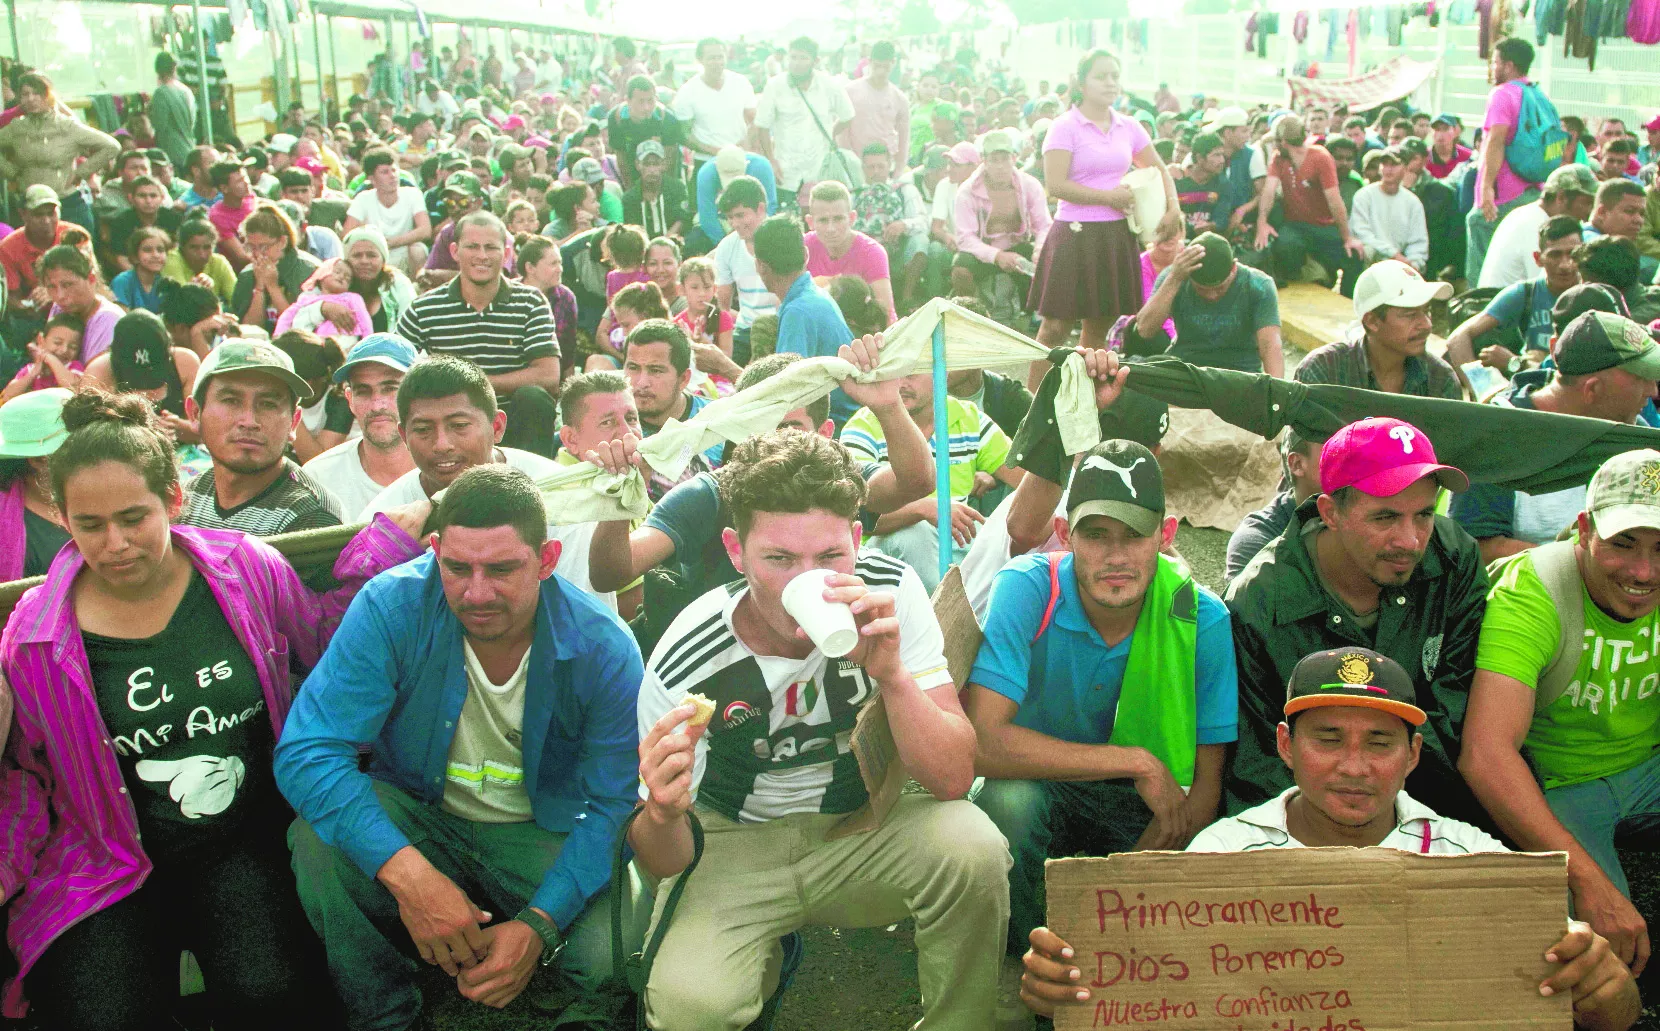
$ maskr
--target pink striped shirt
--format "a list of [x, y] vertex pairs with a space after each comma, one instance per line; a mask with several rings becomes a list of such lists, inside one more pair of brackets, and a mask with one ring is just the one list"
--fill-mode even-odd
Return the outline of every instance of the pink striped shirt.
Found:
[[[136, 816], [97, 702], [73, 605], [72, 586], [84, 562], [72, 543], [54, 562], [45, 582], [24, 593], [0, 637], [0, 671], [15, 693], [15, 726], [0, 763], [0, 899], [10, 899], [9, 939], [21, 973], [5, 987], [3, 1014], [20, 1018], [26, 1009], [21, 980], [57, 936], [85, 917], [126, 897], [142, 884], [152, 868], [141, 847]], [[279, 735], [293, 696], [289, 653], [305, 668], [315, 666], [356, 591], [375, 574], [421, 554], [420, 546], [382, 514], [348, 543], [333, 568], [342, 586], [320, 596], [307, 589], [283, 557], [264, 542], [238, 532], [173, 526], [172, 539], [204, 578], [256, 669], [274, 729]]]

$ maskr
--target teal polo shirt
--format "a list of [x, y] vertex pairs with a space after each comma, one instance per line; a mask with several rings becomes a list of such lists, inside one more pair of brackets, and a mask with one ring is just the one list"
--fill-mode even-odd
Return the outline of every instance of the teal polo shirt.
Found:
[[[1134, 633], [1110, 649], [1090, 622], [1080, 600], [1071, 552], [1049, 555], [1025, 555], [1014, 559], [996, 575], [985, 621], [983, 642], [969, 680], [1013, 700], [1019, 707], [1013, 724], [1075, 744], [1105, 744], [1111, 736]], [[1198, 744], [1222, 744], [1237, 740], [1238, 675], [1229, 614], [1222, 600], [1201, 585], [1198, 591], [1195, 678]], [[1059, 562], [1060, 595], [1049, 628], [1036, 643], [1031, 642], [1051, 597], [1050, 559]]]

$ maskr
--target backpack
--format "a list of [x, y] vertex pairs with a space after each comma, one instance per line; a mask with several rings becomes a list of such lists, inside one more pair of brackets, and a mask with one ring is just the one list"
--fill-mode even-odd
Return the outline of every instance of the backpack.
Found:
[[1560, 633], [1556, 649], [1547, 665], [1540, 672], [1536, 686], [1534, 712], [1543, 712], [1563, 694], [1574, 679], [1583, 649], [1583, 639], [1585, 634], [1582, 579], [1575, 557], [1573, 540], [1563, 540], [1548, 543], [1513, 556], [1497, 560], [1487, 568], [1490, 578], [1496, 580], [1507, 565], [1528, 556], [1559, 617]]
[[[1495, 328], [1472, 341], [1472, 352], [1478, 361], [1482, 351], [1489, 345], [1498, 344], [1518, 355], [1523, 354], [1527, 338], [1525, 332], [1532, 314], [1537, 278], [1525, 281], [1522, 314], [1517, 326]], [[1455, 330], [1470, 318], [1483, 313], [1494, 298], [1502, 292], [1501, 288], [1484, 287], [1467, 290], [1448, 301], [1448, 326]]]
[[1553, 102], [1534, 83], [1521, 83], [1522, 94], [1517, 123], [1505, 151], [1505, 160], [1516, 175], [1530, 183], [1543, 183], [1551, 171], [1563, 164], [1567, 134], [1561, 127], [1559, 114]]

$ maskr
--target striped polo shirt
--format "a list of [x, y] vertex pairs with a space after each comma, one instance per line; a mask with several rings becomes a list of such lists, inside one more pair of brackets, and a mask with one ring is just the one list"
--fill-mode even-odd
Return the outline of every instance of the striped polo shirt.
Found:
[[[973, 492], [975, 473], [995, 474], [1008, 459], [1011, 443], [1007, 435], [971, 401], [948, 395], [947, 402], [951, 493], [954, 500], [963, 500]], [[888, 463], [888, 445], [879, 421], [870, 408], [861, 408], [846, 422], [839, 439], [858, 459]], [[928, 443], [930, 454], [934, 453], [936, 439], [931, 435]]]
[[535, 359], [560, 356], [552, 314], [545, 296], [540, 290], [503, 278], [494, 299], [481, 313], [462, 298], [460, 277], [417, 298], [401, 316], [396, 330], [420, 350], [432, 354], [446, 354], [472, 361], [488, 375], [501, 375], [524, 370]]

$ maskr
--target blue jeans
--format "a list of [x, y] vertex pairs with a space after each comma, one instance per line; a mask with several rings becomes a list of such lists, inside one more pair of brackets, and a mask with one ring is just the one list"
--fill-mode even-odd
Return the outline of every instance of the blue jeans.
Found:
[[1345, 251], [1341, 234], [1335, 225], [1324, 225], [1286, 220], [1277, 225], [1277, 234], [1269, 244], [1276, 272], [1282, 281], [1293, 281], [1303, 267], [1307, 258], [1312, 257], [1334, 276], [1341, 272], [1341, 294], [1352, 298], [1355, 278], [1361, 269], [1361, 263]]
[[1101, 856], [1132, 850], [1153, 817], [1129, 780], [1074, 782], [987, 779], [973, 800], [1006, 837], [1013, 862], [1010, 872], [1010, 916], [1007, 946], [1010, 955], [1024, 954], [1031, 930], [1044, 923], [1044, 860], [1079, 855]]
[[1616, 842], [1643, 851], [1660, 851], [1660, 754], [1624, 771], [1609, 777], [1544, 791], [1545, 799], [1554, 815], [1590, 855], [1620, 891], [1629, 898], [1629, 885], [1616, 851]]
[[[871, 537], [869, 544], [879, 552], [905, 562], [915, 570], [930, 596], [940, 581], [938, 529], [931, 522], [923, 520], [908, 527], [894, 532]], [[953, 543], [951, 563], [959, 563], [966, 553], [967, 548]]]
[[[302, 907], [323, 944], [332, 979], [347, 1011], [350, 1031], [404, 1031], [418, 1018], [423, 1004], [417, 984], [418, 955], [401, 919], [398, 904], [387, 888], [361, 871], [342, 851], [324, 843], [306, 821], [296, 818], [289, 831], [292, 865]], [[377, 779], [374, 784], [377, 800], [395, 825], [436, 868], [455, 883], [497, 923], [512, 919], [529, 901], [561, 850], [567, 835], [544, 831], [533, 822], [493, 824], [466, 821]], [[565, 930], [566, 945], [557, 962], [581, 987], [589, 987], [610, 975], [611, 961], [609, 889], [601, 891]], [[636, 880], [630, 898], [624, 901], [625, 949], [631, 955], [641, 949], [652, 901]]]

